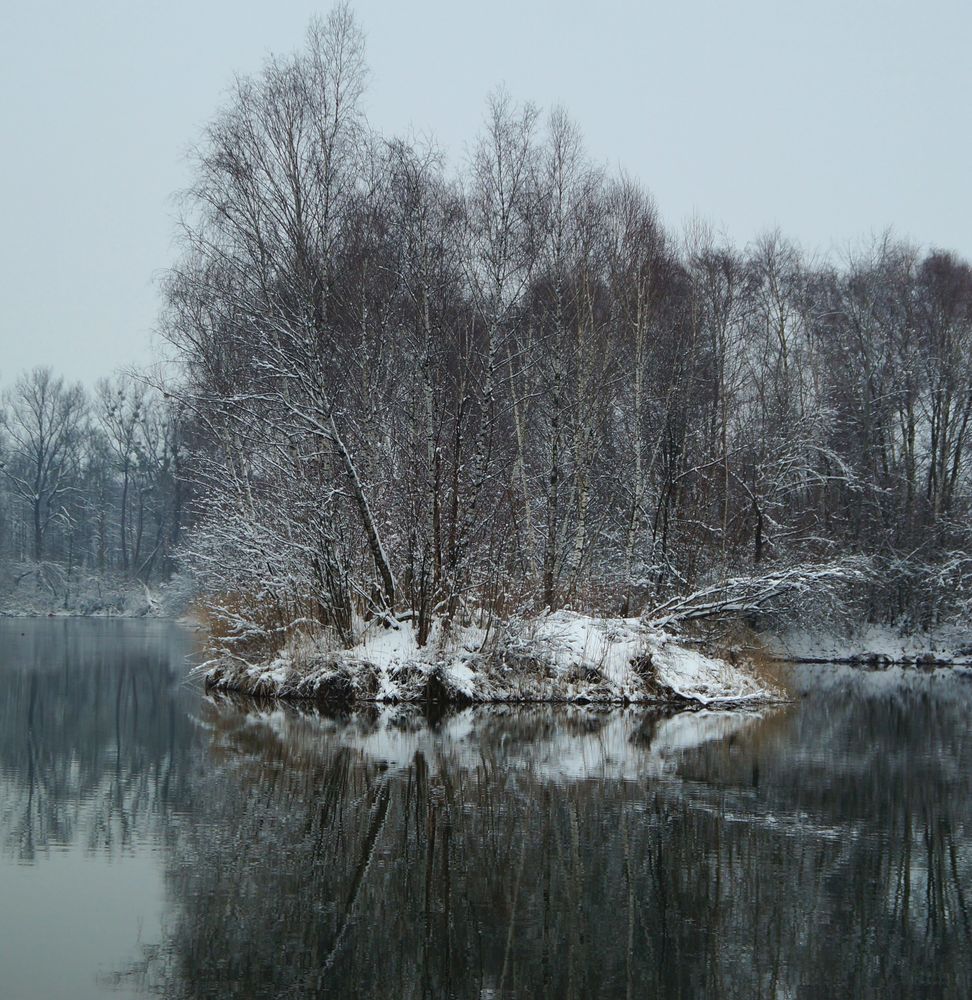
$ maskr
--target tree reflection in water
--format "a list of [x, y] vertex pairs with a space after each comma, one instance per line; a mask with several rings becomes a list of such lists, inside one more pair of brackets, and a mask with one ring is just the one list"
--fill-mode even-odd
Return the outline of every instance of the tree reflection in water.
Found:
[[798, 700], [783, 709], [758, 715], [713, 711], [669, 716], [549, 708], [468, 711], [433, 719], [403, 709], [330, 717], [249, 702], [207, 699], [182, 682], [188, 643], [162, 624], [0, 623], [0, 862], [40, 867], [51, 850], [73, 844], [106, 858], [143, 851], [164, 866], [166, 933], [107, 985], [168, 997], [775, 997], [965, 997], [971, 995], [972, 806], [966, 789], [972, 765], [972, 688], [960, 675], [868, 674], [812, 667], [797, 676]]
[[173, 837], [168, 874], [174, 908], [170, 939], [139, 970], [140, 984], [171, 996], [524, 997], [660, 996], [665, 997], [960, 997], [970, 993], [969, 912], [968, 697], [957, 682], [937, 689], [930, 682], [917, 690], [834, 688], [767, 717], [706, 716], [653, 719], [638, 713], [533, 710], [468, 712], [429, 724], [404, 711], [330, 719], [238, 702], [207, 702], [201, 712], [214, 763], [193, 795], [199, 810]]
[[80, 843], [88, 850], [110, 857], [133, 849], [138, 839], [155, 835], [160, 819], [185, 807], [190, 793], [188, 757], [193, 729], [186, 708], [199, 697], [183, 688], [190, 643], [167, 623], [145, 621], [8, 619], [0, 624], [0, 846], [26, 864], [43, 858], [50, 850]]

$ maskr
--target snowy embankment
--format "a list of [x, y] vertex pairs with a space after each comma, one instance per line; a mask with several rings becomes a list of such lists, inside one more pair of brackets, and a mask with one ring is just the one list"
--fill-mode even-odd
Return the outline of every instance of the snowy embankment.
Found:
[[311, 643], [293, 646], [268, 664], [252, 664], [238, 657], [225, 656], [203, 666], [207, 687], [262, 696], [339, 701], [402, 702], [437, 701], [456, 704], [534, 702], [563, 702], [616, 704], [649, 703], [706, 707], [782, 701], [783, 693], [750, 670], [681, 645], [670, 636], [645, 626], [637, 619], [606, 619], [559, 611], [534, 620], [511, 623], [490, 632], [477, 628], [436, 628], [425, 647], [419, 647], [413, 629], [402, 623], [396, 630], [372, 625], [355, 647], [347, 650], [323, 650]]
[[868, 625], [855, 629], [847, 635], [792, 629], [766, 640], [767, 647], [778, 660], [799, 663], [830, 663], [882, 667], [894, 665], [923, 667], [972, 665], [972, 631], [969, 627], [943, 626], [927, 631], [902, 632], [890, 626]]
[[193, 596], [193, 585], [187, 577], [177, 575], [165, 582], [149, 584], [119, 572], [93, 572], [77, 567], [70, 570], [57, 562], [0, 562], [0, 617], [85, 617], [168, 618], [183, 615]]

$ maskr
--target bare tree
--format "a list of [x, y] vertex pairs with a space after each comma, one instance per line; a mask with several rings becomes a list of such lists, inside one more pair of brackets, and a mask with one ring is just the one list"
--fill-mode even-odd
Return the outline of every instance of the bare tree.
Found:
[[46, 538], [52, 524], [66, 521], [67, 514], [65, 499], [76, 486], [79, 436], [87, 413], [84, 391], [79, 385], [68, 386], [48, 368], [37, 368], [21, 376], [5, 397], [1, 423], [8, 437], [10, 453], [3, 463], [2, 471], [14, 492], [29, 508], [32, 528], [33, 556], [36, 561], [43, 558]]

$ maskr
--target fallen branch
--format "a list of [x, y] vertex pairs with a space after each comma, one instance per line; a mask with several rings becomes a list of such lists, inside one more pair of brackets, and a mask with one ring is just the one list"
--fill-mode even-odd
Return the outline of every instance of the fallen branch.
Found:
[[831, 592], [837, 585], [867, 579], [867, 571], [860, 563], [846, 561], [797, 567], [752, 577], [732, 578], [686, 595], [673, 597], [664, 603], [642, 613], [642, 622], [649, 627], [661, 630], [677, 628], [691, 621], [710, 620], [728, 620], [769, 610], [786, 598], [809, 593]]

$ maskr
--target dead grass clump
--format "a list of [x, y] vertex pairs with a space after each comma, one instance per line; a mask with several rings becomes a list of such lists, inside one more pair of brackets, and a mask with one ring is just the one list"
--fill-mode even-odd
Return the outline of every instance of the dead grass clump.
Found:
[[312, 607], [295, 602], [282, 602], [269, 596], [235, 592], [229, 592], [210, 596], [192, 608], [192, 614], [207, 633], [212, 650], [253, 661], [271, 659], [286, 648], [293, 654], [306, 658], [312, 652], [309, 643], [318, 644], [327, 632], [316, 618]]
[[519, 677], [531, 677], [550, 678], [555, 674], [552, 666], [537, 655], [512, 651], [503, 651], [498, 654], [497, 659], [502, 666]]
[[761, 636], [751, 628], [741, 623], [737, 623], [722, 635], [714, 647], [713, 653], [736, 667], [745, 670], [763, 684], [789, 693], [790, 685], [790, 674], [786, 664], [779, 659]]
[[657, 671], [651, 652], [646, 652], [645, 654], [632, 660], [630, 665], [633, 673], [640, 679], [646, 698], [650, 700], [671, 700], [672, 692], [660, 683], [657, 677]]

